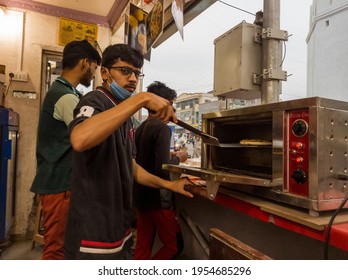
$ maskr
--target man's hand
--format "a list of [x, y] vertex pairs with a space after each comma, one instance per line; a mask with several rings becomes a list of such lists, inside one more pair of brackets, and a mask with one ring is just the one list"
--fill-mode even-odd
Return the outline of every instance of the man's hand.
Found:
[[173, 156], [177, 156], [179, 158], [180, 162], [184, 162], [188, 159], [188, 155], [187, 151], [176, 151], [178, 152], [173, 152], [172, 154]]
[[169, 189], [173, 191], [174, 192], [179, 193], [183, 195], [188, 197], [193, 198], [193, 194], [189, 192], [184, 189], [185, 185], [195, 185], [186, 178], [182, 178], [175, 180], [171, 181], [167, 181], [167, 182]]
[[175, 114], [174, 110], [170, 102], [167, 100], [161, 97], [149, 92], [142, 92], [142, 94], [146, 95], [146, 101], [144, 107], [144, 108], [148, 109], [150, 115], [157, 118], [162, 119], [166, 124], [170, 121], [177, 122], [177, 118]]

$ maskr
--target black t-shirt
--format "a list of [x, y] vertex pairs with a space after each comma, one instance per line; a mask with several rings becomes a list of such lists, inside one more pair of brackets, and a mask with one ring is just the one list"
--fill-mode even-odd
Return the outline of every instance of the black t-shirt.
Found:
[[[171, 129], [162, 121], [155, 118], [149, 118], [138, 127], [135, 134], [135, 140], [137, 151], [136, 162], [150, 173], [167, 180], [170, 180], [170, 173], [166, 170], [162, 169], [162, 165], [168, 163], [175, 164], [179, 164], [179, 158], [176, 157], [170, 161], [170, 149]], [[171, 191], [166, 189], [156, 189], [143, 186], [139, 184], [135, 183], [135, 197], [136, 207], [139, 209], [162, 209], [160, 208], [168, 209], [173, 208], [173, 195]]]
[[[99, 145], [81, 153], [74, 152], [73, 157], [72, 186], [70, 208], [65, 245], [65, 251], [69, 258], [90, 258], [92, 254], [96, 254], [96, 259], [114, 259], [123, 258], [122, 253], [123, 244], [130, 236], [133, 178], [133, 169], [132, 162], [135, 152], [135, 147], [133, 139], [133, 126], [130, 119]], [[89, 93], [82, 98], [74, 111], [74, 119], [69, 126], [70, 130], [76, 125], [92, 116], [117, 106], [110, 93], [103, 88]]]

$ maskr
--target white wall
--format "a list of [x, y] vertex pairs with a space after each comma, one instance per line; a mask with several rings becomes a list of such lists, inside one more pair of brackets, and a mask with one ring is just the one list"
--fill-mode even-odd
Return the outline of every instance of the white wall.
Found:
[[309, 34], [307, 38], [308, 48], [308, 68], [307, 96], [319, 96], [334, 99], [348, 101], [348, 77], [347, 79], [348, 70], [348, 0], [314, 0], [312, 5], [311, 26]]

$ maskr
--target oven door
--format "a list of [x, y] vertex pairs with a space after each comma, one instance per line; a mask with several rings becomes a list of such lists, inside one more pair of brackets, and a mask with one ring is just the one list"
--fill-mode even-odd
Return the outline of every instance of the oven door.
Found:
[[175, 179], [186, 176], [190, 178], [191, 176], [198, 177], [202, 180], [204, 180], [204, 184], [207, 188], [207, 197], [210, 199], [215, 199], [220, 184], [225, 185], [238, 185], [238, 187], [243, 188], [243, 186], [253, 186], [267, 188], [271, 188], [282, 185], [282, 178], [274, 180], [252, 176], [237, 174], [216, 170], [208, 170], [208, 169], [177, 165], [163, 164], [163, 169], [170, 171], [172, 179]]

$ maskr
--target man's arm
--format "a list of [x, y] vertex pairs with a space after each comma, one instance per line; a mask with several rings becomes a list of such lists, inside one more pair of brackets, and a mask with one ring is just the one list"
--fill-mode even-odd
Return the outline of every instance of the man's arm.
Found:
[[144, 107], [150, 111], [152, 115], [165, 121], [166, 122], [172, 120], [176, 121], [177, 119], [171, 105], [168, 100], [165, 99], [148, 92], [142, 92], [125, 100], [113, 108], [95, 115], [76, 125], [72, 130], [70, 138], [72, 146], [75, 151], [81, 152], [96, 146], [102, 142], [116, 130], [137, 111]]
[[185, 185], [192, 185], [192, 184], [187, 178], [183, 178], [171, 181], [165, 180], [151, 174], [145, 170], [133, 160], [133, 176], [135, 181], [140, 184], [146, 186], [154, 188], [163, 188], [168, 189], [174, 192], [179, 193], [188, 197], [192, 198], [194, 196], [189, 192], [187, 192], [184, 188]]

